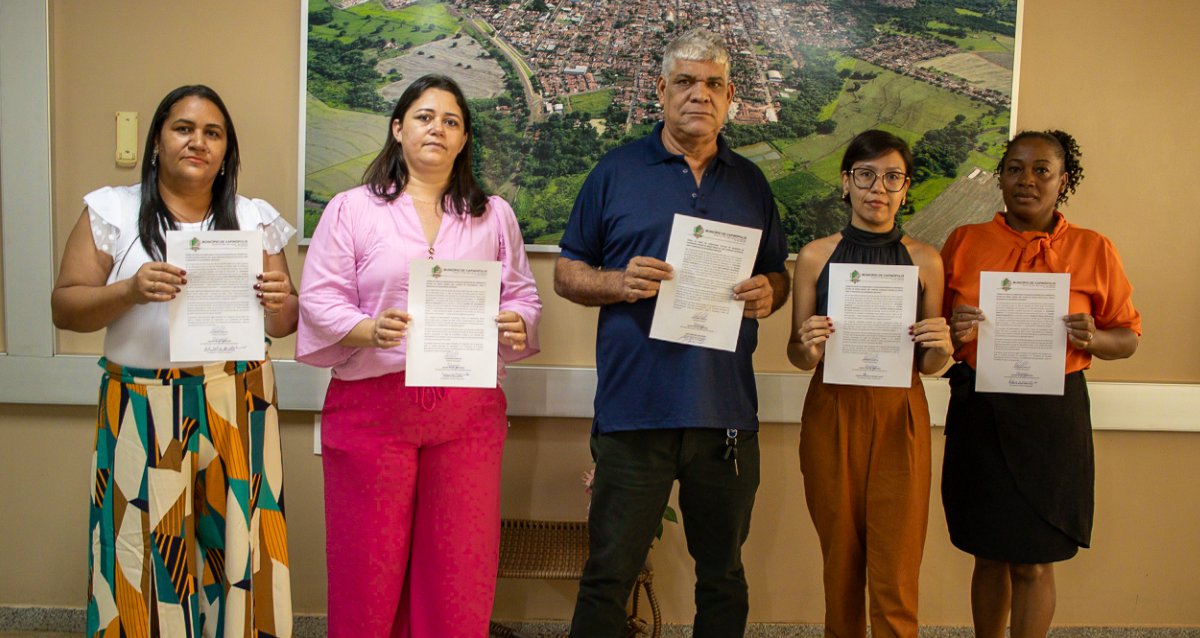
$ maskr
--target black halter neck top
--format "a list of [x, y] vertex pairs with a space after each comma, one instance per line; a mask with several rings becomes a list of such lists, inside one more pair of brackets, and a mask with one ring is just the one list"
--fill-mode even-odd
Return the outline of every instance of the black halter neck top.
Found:
[[912, 259], [907, 249], [901, 241], [904, 233], [899, 226], [895, 226], [889, 233], [877, 233], [863, 230], [849, 224], [841, 231], [842, 237], [819, 275], [816, 286], [816, 315], [828, 315], [828, 307], [829, 263], [851, 263], [885, 265], [913, 265]]

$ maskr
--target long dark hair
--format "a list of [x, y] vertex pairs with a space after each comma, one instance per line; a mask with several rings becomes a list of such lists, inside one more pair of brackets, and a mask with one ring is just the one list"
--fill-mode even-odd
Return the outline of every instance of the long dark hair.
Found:
[[[405, 189], [409, 174], [400, 144], [391, 133], [393, 122], [402, 119], [414, 102], [430, 89], [437, 89], [449, 92], [453, 95], [463, 116], [463, 129], [469, 136], [473, 136], [470, 111], [463, 93], [455, 81], [444, 75], [431, 74], [420, 77], [407, 87], [398, 100], [389, 122], [388, 133], [382, 149], [365, 171], [362, 180], [372, 194], [389, 202], [394, 201]], [[469, 138], [453, 163], [449, 182], [446, 189], [442, 194], [442, 201], [449, 200], [450, 206], [443, 206], [447, 210], [478, 217], [486, 211], [487, 195], [477, 181], [473, 173], [472, 147], [473, 138]]]
[[236, 212], [237, 177], [240, 166], [240, 156], [235, 128], [225, 104], [214, 90], [204, 85], [189, 85], [179, 87], [166, 95], [158, 105], [147, 132], [141, 174], [141, 200], [138, 219], [140, 241], [147, 254], [157, 261], [165, 258], [165, 240], [163, 232], [179, 227], [164, 203], [158, 188], [158, 165], [154, 155], [164, 125], [172, 107], [185, 97], [196, 97], [210, 101], [219, 109], [225, 120], [226, 147], [222, 171], [218, 173], [212, 186], [211, 218], [213, 230], [238, 230]]

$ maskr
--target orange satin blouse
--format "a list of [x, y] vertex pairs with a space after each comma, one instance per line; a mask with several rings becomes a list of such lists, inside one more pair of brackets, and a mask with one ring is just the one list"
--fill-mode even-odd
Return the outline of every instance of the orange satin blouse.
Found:
[[[949, 320], [952, 309], [959, 304], [979, 305], [980, 271], [1070, 273], [1069, 313], [1091, 313], [1098, 329], [1128, 328], [1141, 335], [1141, 316], [1132, 303], [1132, 287], [1124, 272], [1117, 250], [1110, 240], [1099, 233], [1073, 225], [1059, 212], [1055, 211], [1055, 226], [1051, 232], [1018, 232], [1007, 225], [1004, 213], [997, 213], [991, 222], [962, 226], [952, 232], [941, 251], [945, 272], [944, 316]], [[1065, 374], [1091, 367], [1091, 354], [1073, 347], [1068, 341]], [[954, 358], [976, 367], [976, 342], [972, 341], [955, 350]]]

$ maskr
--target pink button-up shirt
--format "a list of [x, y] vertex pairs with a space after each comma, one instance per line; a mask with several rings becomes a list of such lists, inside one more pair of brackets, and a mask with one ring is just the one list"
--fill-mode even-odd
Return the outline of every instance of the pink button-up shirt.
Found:
[[[405, 193], [390, 203], [371, 195], [364, 185], [336, 195], [326, 207], [309, 246], [302, 275], [296, 360], [315, 366], [333, 368], [333, 377], [349, 380], [374, 377], [405, 370], [406, 343], [390, 349], [348, 347], [338, 344], [361, 320], [374, 318], [387, 308], [408, 309], [408, 260], [430, 258], [429, 247], [411, 198]], [[496, 260], [502, 263], [500, 310], [513, 310], [524, 319], [528, 337], [525, 350], [519, 352], [498, 344], [498, 373], [504, 377], [504, 363], [531, 356], [539, 351], [537, 332], [541, 303], [527, 259], [517, 221], [509, 204], [501, 197], [490, 197], [485, 215], [478, 217], [448, 213], [444, 215], [433, 247], [433, 259]]]

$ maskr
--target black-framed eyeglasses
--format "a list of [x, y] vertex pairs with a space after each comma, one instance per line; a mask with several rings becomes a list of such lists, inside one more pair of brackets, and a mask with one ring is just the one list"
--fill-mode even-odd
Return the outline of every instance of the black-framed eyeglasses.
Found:
[[898, 192], [903, 189], [908, 179], [908, 174], [897, 171], [888, 171], [881, 175], [872, 169], [859, 167], [846, 171], [850, 175], [855, 186], [862, 189], [870, 189], [874, 184], [877, 178], [881, 177], [884, 189], [889, 192]]

